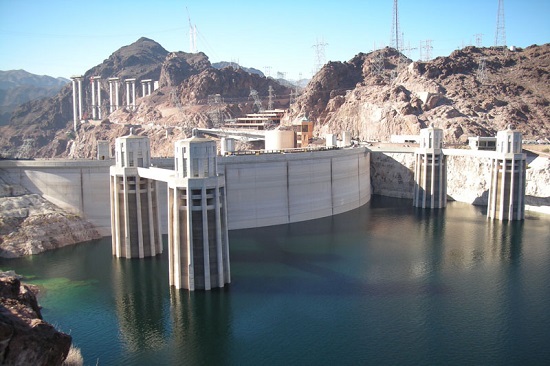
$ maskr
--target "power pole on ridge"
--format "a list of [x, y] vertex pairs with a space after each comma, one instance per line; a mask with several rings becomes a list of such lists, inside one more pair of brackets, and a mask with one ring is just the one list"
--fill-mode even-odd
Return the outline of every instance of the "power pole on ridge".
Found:
[[190, 49], [190, 53], [197, 53], [197, 46], [196, 42], [197, 30], [196, 26], [191, 23], [190, 15], [188, 10], [186, 6], [186, 8], [188, 17], [189, 27], [189, 35]]
[[501, 46], [506, 47], [506, 33], [505, 28], [504, 5], [504, 0], [499, 0], [498, 6], [497, 17], [496, 29], [495, 36], [495, 47]]
[[398, 0], [394, 0], [393, 11], [392, 21], [391, 38], [390, 46], [395, 48], [398, 52], [401, 50], [400, 35], [401, 34], [400, 29], [398, 11]]
[[314, 74], [315, 74], [321, 69], [324, 64], [326, 59], [325, 56], [325, 48], [328, 44], [324, 42], [323, 38], [322, 40], [317, 40], [317, 43], [311, 47], [315, 48], [315, 54], [316, 58], [315, 59]]

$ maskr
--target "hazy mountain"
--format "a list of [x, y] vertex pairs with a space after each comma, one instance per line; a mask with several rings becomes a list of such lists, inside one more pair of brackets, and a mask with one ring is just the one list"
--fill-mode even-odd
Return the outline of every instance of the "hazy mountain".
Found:
[[29, 101], [55, 95], [63, 86], [67, 84], [70, 80], [60, 77], [56, 78], [44, 75], [36, 75], [23, 70], [11, 70], [9, 71], [0, 71], [0, 125], [4, 125], [8, 123], [12, 112], [19, 105]]

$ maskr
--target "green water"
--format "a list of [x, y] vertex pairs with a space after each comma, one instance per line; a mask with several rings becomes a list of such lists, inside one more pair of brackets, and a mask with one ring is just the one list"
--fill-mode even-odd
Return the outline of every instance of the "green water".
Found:
[[444, 210], [421, 210], [413, 208], [410, 201], [373, 196], [372, 202], [360, 209], [330, 218], [288, 225], [230, 232], [232, 284], [224, 289], [208, 292], [173, 291], [169, 289], [167, 253], [155, 258], [129, 260], [112, 258], [110, 238], [78, 245], [23, 259], [0, 261], [0, 268], [14, 270], [44, 288], [39, 298], [45, 319], [71, 335], [89, 365], [352, 365], [364, 364], [419, 365], [547, 365], [550, 359], [550, 217], [531, 214], [522, 222], [488, 221], [482, 208], [452, 202]]

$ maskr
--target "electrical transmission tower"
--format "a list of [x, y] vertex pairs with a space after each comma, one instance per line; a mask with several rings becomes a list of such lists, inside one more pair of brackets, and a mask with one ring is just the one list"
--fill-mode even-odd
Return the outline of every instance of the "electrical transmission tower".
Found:
[[479, 33], [474, 35], [475, 37], [475, 43], [476, 47], [481, 48], [482, 46], [482, 42], [483, 34], [479, 34]]
[[400, 34], [401, 36], [400, 28], [398, 12], [398, 0], [394, 0], [393, 11], [392, 21], [391, 38], [390, 46], [394, 48], [398, 51], [400, 51], [402, 47], [402, 40], [400, 40]]
[[497, 15], [496, 31], [495, 36], [495, 47], [502, 46], [506, 47], [506, 35], [505, 28], [504, 5], [504, 0], [499, 0]]
[[264, 68], [265, 72], [265, 76], [268, 77], [272, 76], [271, 75], [271, 71], [272, 67], [270, 66], [265, 66]]
[[182, 111], [183, 107], [179, 98], [178, 97], [177, 92], [177, 88], [174, 86], [171, 90], [169, 94], [172, 104], [176, 107], [181, 111]]
[[191, 24], [191, 21], [188, 9], [186, 8], [188, 14], [189, 30], [190, 54], [191, 53], [197, 53], [197, 46], [196, 42], [197, 30], [196, 25]]
[[259, 112], [263, 111], [263, 108], [257, 91], [256, 90], [251, 88], [250, 91], [249, 97], [252, 97], [254, 101], [254, 108], [255, 108], [257, 112]]
[[433, 47], [432, 44], [433, 40], [427, 40], [423, 41], [420, 41], [420, 59], [423, 61], [429, 61], [432, 57], [432, 51]]
[[268, 110], [273, 110], [273, 100], [275, 96], [276, 95], [272, 92], [274, 91], [272, 86], [270, 85], [269, 84], [268, 93]]
[[488, 80], [486, 70], [486, 59], [485, 57], [481, 57], [479, 60], [478, 70], [477, 71], [477, 75], [478, 81], [482, 84], [486, 84], [487, 80]]
[[379, 50], [377, 55], [375, 56], [372, 64], [371, 65], [372, 68], [371, 71], [374, 75], [382, 76], [385, 68], [385, 59], [384, 50]]
[[324, 40], [320, 39], [322, 40], [317, 40], [316, 44], [312, 46], [315, 50], [315, 57], [314, 74], [316, 74], [322, 67], [325, 63], [326, 58], [325, 57], [325, 48], [328, 44], [324, 42]]
[[208, 113], [209, 116], [212, 122], [212, 127], [217, 128], [221, 127], [224, 123], [223, 118], [221, 111], [221, 107], [223, 100], [220, 94], [216, 94], [212, 95], [208, 95], [208, 104], [210, 107], [214, 107], [214, 109]]

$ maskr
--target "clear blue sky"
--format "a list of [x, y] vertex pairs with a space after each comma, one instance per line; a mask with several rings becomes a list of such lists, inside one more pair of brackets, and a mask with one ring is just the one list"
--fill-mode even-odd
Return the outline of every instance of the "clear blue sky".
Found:
[[[189, 26], [186, 7], [199, 33], [197, 41], [198, 50], [206, 53], [212, 62], [234, 60], [244, 66], [257, 68], [265, 72], [267, 66], [271, 66], [271, 75], [276, 76], [277, 71], [286, 72], [289, 79], [297, 79], [300, 73], [305, 77], [310, 77], [315, 64], [315, 43], [324, 39], [326, 61], [347, 61], [360, 52], [369, 52], [376, 46], [390, 44], [393, 6], [393, 0], [348, 0], [328, 1], [274, 0], [270, 1], [218, 0], [132, 0], [0, 0], [0, 70], [23, 69], [36, 74], [68, 77], [74, 74], [81, 74], [101, 62], [120, 47], [132, 43], [142, 36], [154, 39], [169, 51], [189, 51]], [[445, 56], [464, 45], [476, 43], [475, 34], [482, 34], [483, 46], [493, 46], [495, 34], [498, 0], [399, 0], [400, 26], [407, 44], [417, 48], [421, 40], [433, 40], [432, 56]], [[504, 0], [507, 45], [523, 47], [550, 42], [550, 0]], [[419, 58], [418, 50], [414, 50], [410, 56], [415, 60]]]

